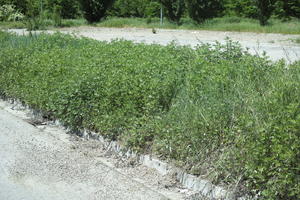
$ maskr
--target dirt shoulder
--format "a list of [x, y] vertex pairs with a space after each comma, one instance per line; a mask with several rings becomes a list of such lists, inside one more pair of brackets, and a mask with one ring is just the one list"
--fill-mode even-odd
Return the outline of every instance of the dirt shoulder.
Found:
[[35, 123], [26, 112], [21, 111], [2, 101], [0, 103], [0, 142], [1, 146], [0, 153], [0, 199], [49, 199], [53, 200], [58, 199], [184, 199], [189, 197], [189, 191], [182, 188], [170, 177], [160, 175], [156, 171], [129, 161], [107, 151], [99, 142], [92, 140], [85, 140], [72, 135], [68, 135], [65, 130], [53, 125]]

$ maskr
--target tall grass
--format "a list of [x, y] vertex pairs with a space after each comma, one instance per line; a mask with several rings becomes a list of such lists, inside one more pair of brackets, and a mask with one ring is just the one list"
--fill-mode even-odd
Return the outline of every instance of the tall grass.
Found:
[[171, 44], [167, 46], [138, 44], [127, 41], [100, 42], [87, 39], [79, 39], [59, 34], [33, 36], [35, 37], [19, 36], [0, 32], [0, 95], [19, 99], [37, 109], [43, 110], [51, 118], [58, 118], [64, 123], [74, 129], [88, 129], [96, 131], [112, 139], [120, 140], [129, 147], [139, 151], [150, 151], [168, 159], [172, 159], [190, 172], [209, 178], [214, 182], [236, 185], [241, 192], [246, 188], [253, 193], [259, 193], [262, 199], [299, 199], [300, 141], [300, 61], [288, 66], [282, 62], [273, 63], [264, 57], [253, 56], [243, 51], [239, 44], [229, 41], [225, 45], [217, 44], [213, 45], [203, 44], [194, 49]]
[[283, 22], [279, 20], [275, 19], [271, 19], [269, 22], [269, 25], [265, 26], [261, 26], [258, 21], [258, 20], [251, 19], [247, 19], [235, 17], [226, 17], [222, 18], [217, 18], [209, 20], [208, 20], [198, 27], [201, 29], [211, 30], [224, 31], [230, 31], [247, 32], [268, 33], [273, 33], [294, 34], [300, 34], [300, 21], [295, 19], [288, 22]]
[[[197, 24], [188, 18], [183, 18], [180, 25], [175, 24], [168, 21], [169, 20], [164, 20], [163, 24], [160, 24], [160, 19], [158, 18], [147, 19], [143, 18], [124, 18], [108, 17], [108, 18], [98, 23], [92, 24], [92, 26], [105, 27], [109, 27], [124, 28], [128, 27], [145, 28], [154, 28], [177, 29], [204, 30], [223, 31], [251, 32], [264, 33], [271, 33], [294, 34], [300, 34], [300, 21], [296, 19], [287, 22], [283, 22], [279, 20], [275, 19], [271, 19], [269, 25], [265, 26], [260, 26], [258, 20], [244, 18], [234, 17], [227, 17], [210, 19], [201, 24]], [[59, 27], [70, 27], [85, 26], [90, 25], [83, 19], [63, 19]], [[26, 28], [26, 22], [0, 22], [0, 28]], [[51, 28], [55, 27], [55, 22], [50, 19], [46, 19], [43, 25], [47, 28]]]
[[258, 20], [242, 18], [234, 17], [225, 17], [221, 18], [216, 18], [207, 20], [201, 24], [196, 24], [191, 20], [186, 18], [182, 19], [181, 25], [178, 25], [165, 20], [161, 26], [159, 18], [154, 18], [150, 21], [146, 19], [138, 18], [109, 18], [97, 24], [97, 26], [104, 27], [115, 27], [122, 28], [127, 27], [150, 28], [157, 27], [155, 28], [178, 29], [184, 29], [203, 30], [226, 31], [250, 32], [265, 33], [272, 33], [295, 34], [300, 34], [300, 21], [295, 19], [288, 22], [282, 22], [279, 20], [274, 19], [270, 20], [269, 25], [265, 26], [260, 26]]
[[22, 21], [18, 21], [14, 22], [0, 22], [0, 29], [5, 29], [20, 28], [26, 28], [26, 23]]
[[[50, 29], [60, 27], [75, 27], [87, 25], [87, 24], [86, 20], [82, 19], [62, 19], [61, 24], [58, 25], [60, 26], [56, 26], [54, 20], [50, 19], [43, 19], [43, 20], [39, 22], [42, 24], [42, 29]], [[14, 28], [21, 29], [19, 28], [25, 29], [23, 28], [28, 28], [28, 22], [26, 21], [17, 21], [13, 22], [0, 22], [0, 29], [10, 29]]]

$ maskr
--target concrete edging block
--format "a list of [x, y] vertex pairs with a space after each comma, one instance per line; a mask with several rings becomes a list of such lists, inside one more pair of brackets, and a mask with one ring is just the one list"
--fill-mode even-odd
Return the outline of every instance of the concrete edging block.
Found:
[[[76, 132], [78, 136], [88, 139], [93, 139], [97, 140], [103, 144], [107, 150], [129, 159], [130, 158], [136, 159], [139, 163], [143, 165], [156, 170], [162, 175], [176, 175], [176, 180], [180, 183], [186, 188], [194, 191], [207, 198], [214, 200], [236, 200], [257, 199], [246, 196], [237, 198], [234, 194], [234, 191], [227, 190], [223, 187], [214, 185], [209, 181], [195, 176], [187, 173], [183, 170], [173, 166], [152, 156], [148, 154], [144, 155], [138, 154], [129, 149], [124, 147], [117, 142], [106, 139], [101, 135], [95, 132], [86, 130]], [[33, 116], [31, 118], [43, 120], [43, 112], [41, 111], [35, 110], [26, 105], [22, 102], [16, 99], [11, 99], [0, 96], [0, 99], [7, 102], [11, 104], [13, 110], [23, 110], [28, 112]], [[59, 120], [54, 120], [51, 124], [62, 127], [68, 131], [71, 131], [71, 129], [63, 125], [63, 123]]]

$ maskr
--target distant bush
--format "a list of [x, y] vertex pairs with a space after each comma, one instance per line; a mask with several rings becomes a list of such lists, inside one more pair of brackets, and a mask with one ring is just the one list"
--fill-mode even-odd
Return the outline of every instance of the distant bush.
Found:
[[277, 0], [274, 6], [274, 13], [276, 16], [277, 17], [284, 20], [288, 20], [292, 17], [294, 17], [300, 19], [300, 1], [298, 0]]
[[0, 94], [19, 99], [36, 109], [42, 110], [51, 118], [59, 118], [62, 122], [75, 130], [90, 129], [113, 139], [118, 139], [128, 146], [138, 151], [151, 150], [166, 158], [172, 159], [191, 172], [209, 178], [215, 183], [234, 184], [238, 191], [249, 191], [253, 194], [260, 193], [261, 199], [300, 199], [299, 178], [300, 153], [300, 61], [287, 65], [282, 61], [273, 63], [265, 57], [252, 56], [238, 44], [229, 40], [224, 45], [217, 43], [213, 45], [205, 44], [200, 45], [194, 50], [189, 47], [179, 46], [173, 43], [166, 46], [137, 44], [127, 41], [98, 42], [88, 39], [80, 39], [60, 34], [32, 36], [17, 36], [0, 32]]
[[24, 15], [18, 11], [17, 11], [13, 5], [3, 5], [1, 6], [0, 7], [0, 21], [18, 21], [24, 19]]
[[175, 0], [177, 1], [171, 0], [160, 0], [161, 3], [164, 7], [166, 12], [166, 16], [169, 20], [178, 24], [179, 24], [180, 20], [184, 13], [186, 8], [184, 0]]
[[263, 26], [267, 25], [268, 20], [271, 16], [273, 12], [274, 8], [274, 7], [276, 0], [256, 0], [256, 3], [258, 11], [258, 17], [260, 24], [261, 25]]
[[256, 3], [256, 1], [252, 0], [245, 0], [241, 1], [231, 0], [227, 0], [224, 5], [225, 7], [225, 15], [235, 16], [242, 17], [253, 18], [257, 19], [258, 17], [258, 11]]
[[149, 0], [116, 0], [113, 5], [111, 9], [109, 9], [109, 15], [111, 16], [124, 17], [159, 17], [160, 5], [158, 2]]
[[85, 19], [90, 23], [98, 22], [106, 15], [106, 11], [111, 7], [114, 1], [115, 0], [79, 0], [84, 16]]
[[191, 18], [197, 22], [200, 23], [204, 22], [207, 18], [208, 19], [222, 15], [221, 9], [222, 10], [223, 10], [224, 4], [223, 5], [223, 0], [186, 0], [187, 10], [188, 13], [190, 17]]
[[81, 16], [80, 9], [79, 1], [77, 0], [43, 0], [44, 2], [44, 10], [45, 10], [51, 13], [56, 13], [57, 11], [58, 6], [60, 11], [60, 15], [59, 17], [66, 19], [73, 19], [78, 17]]

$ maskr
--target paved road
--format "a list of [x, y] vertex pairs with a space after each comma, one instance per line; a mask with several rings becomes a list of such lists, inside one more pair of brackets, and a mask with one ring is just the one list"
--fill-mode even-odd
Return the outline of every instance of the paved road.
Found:
[[[241, 32], [202, 31], [184, 30], [172, 30], [162, 29], [157, 31], [157, 35], [152, 33], [151, 29], [131, 28], [107, 28], [85, 27], [76, 27], [74, 28], [65, 28], [55, 30], [65, 33], [71, 33], [78, 36], [82, 36], [104, 41], [109, 41], [113, 39], [120, 39], [120, 38], [137, 42], [152, 43], [156, 43], [164, 45], [174, 41], [182, 45], [190, 45], [194, 47], [202, 42], [205, 43], [213, 43], [218, 40], [221, 43], [225, 43], [225, 39], [228, 37], [235, 41], [239, 41], [244, 48], [249, 48], [249, 51], [253, 54], [261, 54], [265, 51], [272, 61], [276, 61], [283, 58], [288, 62], [292, 62], [300, 59], [300, 45], [291, 41], [300, 37], [299, 35], [268, 34]], [[26, 34], [26, 31], [22, 29], [15, 29], [11, 31], [21, 34]], [[49, 33], [53, 33], [55, 31], [46, 31]]]
[[0, 102], [0, 200], [77, 200], [82, 199], [87, 200], [100, 199], [122, 199], [126, 200], [131, 199], [167, 199], [167, 197], [173, 199], [182, 199], [183, 195], [172, 191], [165, 191], [159, 190], [155, 187], [150, 187], [138, 181], [134, 180], [128, 175], [123, 173], [112, 166], [106, 161], [99, 143], [86, 143], [86, 146], [82, 146], [82, 141], [72, 141], [73, 136], [68, 135], [61, 129], [44, 127], [44, 130], [37, 128], [23, 120], [26, 116], [22, 113], [15, 116], [3, 109], [3, 102]]

